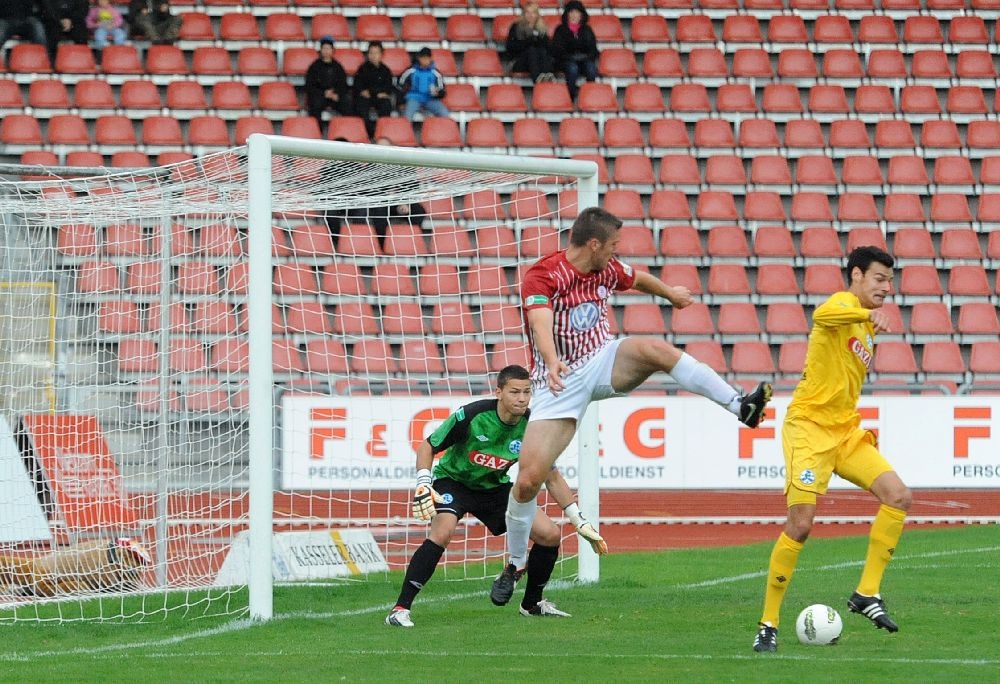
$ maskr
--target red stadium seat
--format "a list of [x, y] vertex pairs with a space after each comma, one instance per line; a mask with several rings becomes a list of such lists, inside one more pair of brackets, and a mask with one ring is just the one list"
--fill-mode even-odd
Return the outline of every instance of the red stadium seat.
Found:
[[101, 59], [101, 70], [106, 74], [124, 75], [143, 75], [146, 71], [141, 61], [137, 49], [134, 45], [126, 44], [120, 45], [108, 45], [102, 50]]
[[58, 46], [55, 57], [54, 67], [56, 72], [62, 74], [95, 74], [97, 70], [93, 52], [87, 44], [63, 44]]
[[732, 57], [732, 75], [737, 78], [773, 78], [774, 72], [770, 58], [766, 51], [758, 47], [739, 48]]
[[217, 46], [198, 46], [193, 51], [191, 60], [191, 72], [197, 76], [204, 76], [217, 75], [232, 76], [234, 72], [229, 52], [225, 48]]
[[180, 12], [181, 21], [180, 32], [178, 38], [181, 41], [203, 41], [207, 42], [214, 41], [216, 37], [211, 17], [207, 13], [198, 11]]
[[301, 18], [298, 14], [290, 12], [276, 12], [266, 15], [264, 26], [264, 38], [269, 41], [278, 41], [301, 42], [306, 40], [304, 25]]
[[152, 75], [184, 75], [190, 72], [183, 52], [175, 45], [152, 45], [145, 52], [146, 61], [145, 72]]
[[53, 69], [45, 46], [26, 42], [21, 42], [11, 47], [7, 61], [7, 70], [11, 73], [40, 74], [47, 74], [52, 73]]

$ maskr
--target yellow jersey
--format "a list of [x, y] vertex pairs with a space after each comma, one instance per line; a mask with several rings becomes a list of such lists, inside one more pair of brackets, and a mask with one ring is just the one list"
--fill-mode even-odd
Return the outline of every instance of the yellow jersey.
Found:
[[857, 406], [865, 376], [873, 361], [875, 329], [869, 318], [871, 309], [862, 307], [856, 295], [845, 290], [834, 294], [814, 311], [803, 374], [795, 389], [785, 419], [800, 418], [823, 427], [849, 429], [861, 424]]

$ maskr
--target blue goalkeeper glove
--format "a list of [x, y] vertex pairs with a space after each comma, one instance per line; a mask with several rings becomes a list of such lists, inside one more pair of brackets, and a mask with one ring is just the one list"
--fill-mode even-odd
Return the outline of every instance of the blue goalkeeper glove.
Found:
[[432, 477], [430, 471], [426, 469], [422, 469], [418, 471], [416, 484], [412, 506], [413, 515], [418, 519], [428, 521], [432, 519], [436, 513], [435, 504], [444, 502], [442, 498], [432, 487]]
[[564, 509], [568, 518], [574, 525], [579, 536], [588, 542], [595, 553], [600, 556], [608, 553], [608, 546], [606, 542], [597, 531], [593, 524], [585, 519], [576, 503], [572, 503]]

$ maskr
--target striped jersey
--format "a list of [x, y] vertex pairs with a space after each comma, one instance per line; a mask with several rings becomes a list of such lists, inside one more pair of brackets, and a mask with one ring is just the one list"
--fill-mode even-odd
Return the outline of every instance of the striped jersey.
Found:
[[599, 272], [582, 273], [568, 262], [565, 251], [559, 251], [536, 262], [524, 275], [521, 286], [521, 299], [524, 320], [532, 357], [532, 379], [536, 384], [544, 382], [547, 372], [544, 362], [532, 343], [530, 328], [527, 324], [527, 311], [538, 308], [551, 308], [554, 316], [553, 329], [556, 349], [560, 359], [572, 370], [578, 368], [612, 340], [608, 318], [607, 302], [612, 293], [632, 289], [636, 275], [633, 268], [613, 257], [607, 266]]

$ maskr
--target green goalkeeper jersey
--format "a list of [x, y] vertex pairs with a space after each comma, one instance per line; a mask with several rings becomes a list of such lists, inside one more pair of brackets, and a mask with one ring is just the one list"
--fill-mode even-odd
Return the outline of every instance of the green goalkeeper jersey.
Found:
[[463, 406], [449, 416], [427, 439], [435, 454], [445, 451], [434, 469], [435, 478], [446, 477], [457, 481], [473, 489], [492, 489], [510, 482], [507, 471], [518, 460], [525, 430], [528, 420], [528, 413], [518, 419], [516, 424], [510, 425], [501, 421], [497, 411], [498, 399], [483, 399]]

